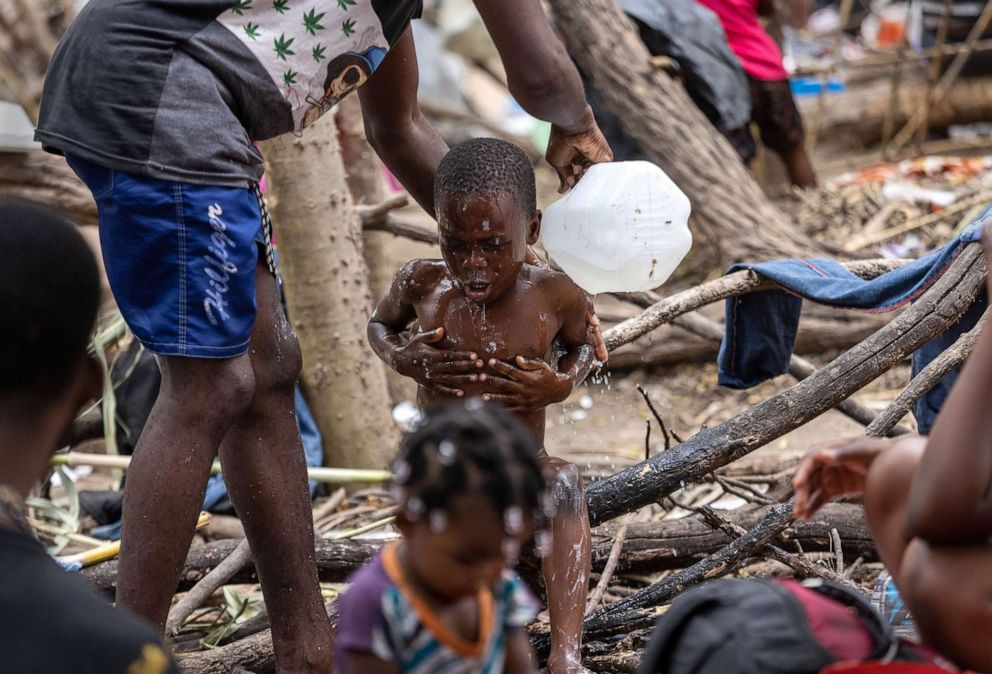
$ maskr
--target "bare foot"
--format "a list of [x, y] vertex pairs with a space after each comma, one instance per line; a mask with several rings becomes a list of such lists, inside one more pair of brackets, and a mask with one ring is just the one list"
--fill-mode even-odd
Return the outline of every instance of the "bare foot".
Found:
[[566, 653], [559, 650], [551, 655], [548, 660], [547, 667], [550, 674], [593, 674], [592, 671], [582, 666], [580, 657], [572, 653]]

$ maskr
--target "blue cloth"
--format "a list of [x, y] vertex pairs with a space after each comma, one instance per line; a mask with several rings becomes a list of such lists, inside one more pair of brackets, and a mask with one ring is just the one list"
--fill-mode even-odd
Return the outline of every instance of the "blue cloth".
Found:
[[[784, 288], [757, 292], [728, 299], [725, 306], [727, 326], [718, 357], [719, 384], [732, 388], [748, 388], [787, 371], [797, 332], [803, 299], [837, 307], [877, 313], [898, 309], [918, 298], [945, 272], [966, 244], [979, 240], [983, 225], [992, 218], [991, 205], [960, 235], [945, 246], [897, 269], [870, 280], [860, 278], [835, 261], [787, 259], [754, 264], [735, 263], [727, 273], [749, 268]], [[922, 347], [913, 356], [913, 373], [917, 373], [961, 335], [972, 328], [985, 309], [986, 301], [984, 297], [976, 302], [955, 326]], [[950, 374], [916, 405], [914, 411], [921, 433], [927, 433], [956, 376], [956, 372]]]
[[255, 279], [258, 244], [265, 245], [259, 201], [253, 189], [189, 184], [136, 175], [98, 165], [75, 156], [66, 157], [69, 164], [92, 193], [98, 209], [101, 246], [109, 283], [117, 304], [129, 328], [148, 350], [160, 355], [211, 358], [227, 358], [246, 353], [256, 314]]

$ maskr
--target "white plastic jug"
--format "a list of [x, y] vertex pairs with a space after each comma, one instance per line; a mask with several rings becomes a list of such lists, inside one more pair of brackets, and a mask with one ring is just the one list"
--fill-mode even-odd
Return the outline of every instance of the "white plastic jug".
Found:
[[591, 294], [603, 292], [636, 292], [654, 289], [666, 281], [691, 248], [692, 237], [687, 225], [691, 207], [688, 198], [660, 168], [646, 160], [595, 164], [589, 169], [572, 190], [545, 210], [542, 225], [542, 237], [545, 248], [551, 257], [578, 285]]

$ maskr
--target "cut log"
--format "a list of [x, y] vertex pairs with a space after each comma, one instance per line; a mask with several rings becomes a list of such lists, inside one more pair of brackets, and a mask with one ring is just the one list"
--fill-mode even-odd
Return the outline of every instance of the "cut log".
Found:
[[[680, 519], [641, 523], [631, 523], [621, 552], [618, 573], [648, 573], [683, 568], [717, 551], [732, 540], [727, 535], [708, 526], [694, 515]], [[877, 555], [860, 506], [845, 504], [829, 504], [820, 511], [813, 522], [797, 522], [776, 540], [785, 549], [794, 549], [796, 541], [809, 552], [830, 550], [830, 530], [837, 529], [849, 555], [875, 560]], [[347, 540], [335, 541], [321, 539], [317, 542], [315, 554], [321, 582], [342, 582], [379, 550], [377, 545]], [[177, 591], [187, 591], [231, 554], [238, 544], [237, 540], [220, 540], [190, 549]], [[115, 589], [117, 561], [108, 561], [85, 569], [79, 573], [93, 589], [111, 596]], [[593, 531], [593, 570], [601, 571], [612, 548], [615, 526], [608, 525]], [[768, 511], [768, 506], [739, 509], [722, 513], [732, 522], [746, 529], [752, 529]], [[259, 582], [251, 564], [230, 577], [229, 583], [252, 584]]]
[[[719, 550], [733, 540], [725, 533], [714, 529], [695, 516], [680, 519], [630, 524], [620, 557], [618, 573], [633, 573], [642, 574], [684, 568]], [[795, 550], [797, 542], [805, 552], [825, 552], [831, 550], [830, 530], [836, 528], [844, 544], [845, 554], [853, 558], [861, 556], [867, 561], [878, 560], [875, 545], [864, 518], [863, 507], [851, 504], [830, 504], [820, 511], [814, 521], [797, 521], [773, 542], [788, 550]], [[771, 508], [763, 506], [729, 511], [719, 511], [724, 517], [738, 526], [749, 530], [755, 527]], [[593, 570], [601, 569], [610, 553], [611, 534], [616, 527], [604, 527], [593, 532]]]
[[[349, 540], [333, 541], [318, 538], [316, 549], [318, 572], [323, 582], [342, 582], [378, 551], [378, 546]], [[201, 579], [229, 556], [239, 544], [238, 540], [226, 539], [191, 548], [176, 591], [188, 591]], [[118, 562], [112, 560], [83, 569], [79, 574], [92, 588], [104, 594], [111, 595], [115, 592]], [[238, 584], [259, 582], [253, 565], [249, 565], [233, 575], [229, 582]]]
[[[885, 116], [890, 107], [891, 86], [888, 78], [827, 96], [822, 122], [821, 136], [846, 136], [868, 146], [877, 144], [881, 139]], [[992, 75], [960, 80], [951, 87], [941, 102], [930, 108], [928, 117], [930, 129], [943, 128], [953, 124], [967, 124], [992, 120]], [[898, 105], [894, 109], [894, 123], [897, 128], [905, 124], [919, 107], [927, 89], [926, 82], [903, 83], [898, 92]], [[798, 98], [799, 109], [807, 119], [812, 119], [816, 106], [817, 97]]]
[[875, 379], [959, 319], [984, 285], [985, 267], [980, 245], [971, 244], [965, 247], [942, 277], [904, 313], [873, 335], [837, 358], [808, 379], [720, 424], [704, 430], [677, 446], [591, 486], [587, 491], [591, 522], [600, 523], [654, 502], [678, 489], [683, 482], [692, 482], [770, 442], [829, 410]]
[[795, 256], [818, 249], [816, 244], [803, 237], [768, 201], [733, 149], [692, 102], [680, 83], [650, 64], [650, 55], [633, 24], [613, 0], [550, 0], [554, 15], [575, 59], [629, 137], [638, 142], [648, 158], [662, 167], [692, 200], [695, 224], [711, 245], [718, 248], [724, 262]]

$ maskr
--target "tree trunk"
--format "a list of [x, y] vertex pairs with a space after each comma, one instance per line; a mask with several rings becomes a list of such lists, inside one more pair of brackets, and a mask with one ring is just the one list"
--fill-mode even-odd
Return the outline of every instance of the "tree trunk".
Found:
[[325, 461], [334, 466], [383, 468], [395, 453], [399, 433], [391, 418], [383, 364], [372, 354], [366, 339], [366, 324], [371, 310], [362, 245], [360, 221], [353, 208], [347, 187], [333, 120], [329, 116], [302, 137], [283, 136], [265, 144], [274, 225], [279, 246], [289, 315], [303, 350], [303, 385], [327, 450]]
[[649, 159], [662, 167], [691, 199], [697, 231], [720, 249], [722, 262], [796, 256], [815, 251], [815, 244], [804, 239], [776, 208], [771, 205], [727, 141], [713, 127], [693, 103], [680, 84], [650, 64], [650, 55], [630, 20], [622, 13], [614, 0], [550, 0], [557, 22], [572, 48], [571, 52], [628, 136], [636, 140]]
[[[384, 201], [383, 177], [380, 163], [377, 156], [365, 136], [360, 100], [357, 96], [349, 96], [341, 100], [336, 118], [339, 132], [339, 138], [348, 187], [354, 204], [359, 205], [375, 205]], [[393, 236], [385, 232], [363, 229], [364, 254], [373, 306], [386, 294], [397, 270], [390, 267], [387, 256], [387, 247]], [[393, 404], [416, 397], [416, 386], [410, 379], [403, 377], [389, 368], [385, 368], [387, 387]]]
[[62, 158], [37, 150], [12, 153], [0, 153], [0, 196], [31, 200], [64, 210], [75, 223], [83, 225], [97, 224], [96, 205], [88, 189], [77, 177]]

